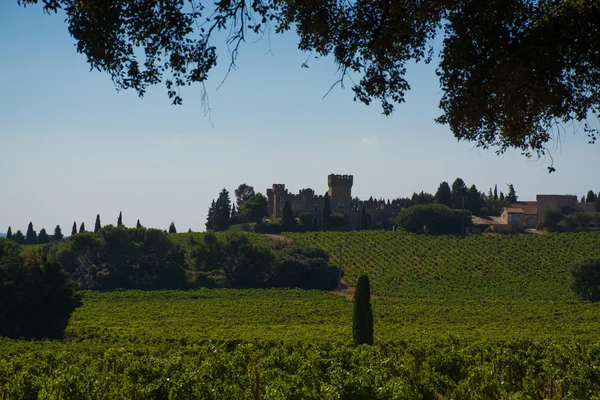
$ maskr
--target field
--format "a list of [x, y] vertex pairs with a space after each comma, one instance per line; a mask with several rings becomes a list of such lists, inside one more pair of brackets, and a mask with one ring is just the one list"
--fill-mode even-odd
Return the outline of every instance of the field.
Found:
[[[350, 284], [360, 274], [369, 272], [376, 297], [372, 300], [375, 331], [375, 346], [352, 347], [352, 302], [336, 294], [288, 289], [199, 289], [183, 291], [137, 291], [83, 292], [83, 305], [72, 316], [63, 342], [36, 342], [0, 340], [0, 399], [150, 399], [453, 399], [600, 399], [600, 305], [577, 300], [570, 292], [568, 272], [572, 263], [600, 252], [600, 233], [533, 236], [421, 237], [382, 232], [354, 232], [344, 247], [344, 275]], [[289, 234], [295, 241], [325, 248], [337, 257], [337, 243], [346, 233]], [[270, 239], [257, 235], [251, 240], [266, 244]], [[177, 240], [188, 240], [183, 233]]]
[[343, 244], [343, 268], [346, 280], [351, 287], [362, 273], [371, 277], [372, 293], [376, 295], [409, 298], [432, 299], [499, 299], [565, 301], [577, 301], [570, 289], [570, 270], [574, 264], [592, 256], [600, 257], [600, 232], [530, 235], [474, 235], [463, 238], [456, 236], [423, 236], [385, 231], [365, 231], [361, 232], [343, 232], [289, 233], [285, 235], [302, 244], [321, 247], [329, 252], [333, 263], [339, 263], [339, 244]]

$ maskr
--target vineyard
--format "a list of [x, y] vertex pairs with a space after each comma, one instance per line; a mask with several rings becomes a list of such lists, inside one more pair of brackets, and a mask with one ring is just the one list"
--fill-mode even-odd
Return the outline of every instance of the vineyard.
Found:
[[533, 235], [474, 235], [465, 237], [412, 235], [398, 232], [382, 231], [353, 232], [286, 233], [288, 237], [301, 244], [321, 247], [330, 253], [333, 262], [339, 263], [339, 244], [343, 245], [343, 268], [346, 280], [351, 287], [361, 274], [368, 274], [371, 278], [372, 291], [374, 295], [408, 298], [437, 299], [467, 299], [474, 300], [489, 299], [556, 300], [576, 301], [570, 289], [570, 270], [574, 264], [592, 256], [600, 257], [600, 232]]

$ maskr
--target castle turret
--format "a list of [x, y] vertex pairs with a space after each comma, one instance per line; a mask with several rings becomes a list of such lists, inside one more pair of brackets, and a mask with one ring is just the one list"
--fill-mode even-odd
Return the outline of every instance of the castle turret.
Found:
[[352, 205], [351, 202], [352, 200], [351, 191], [353, 183], [353, 175], [348, 175], [330, 174], [328, 177], [328, 183], [329, 189], [328, 193], [331, 200], [331, 206], [332, 212], [342, 213], [340, 214], [348, 215], [351, 210]]

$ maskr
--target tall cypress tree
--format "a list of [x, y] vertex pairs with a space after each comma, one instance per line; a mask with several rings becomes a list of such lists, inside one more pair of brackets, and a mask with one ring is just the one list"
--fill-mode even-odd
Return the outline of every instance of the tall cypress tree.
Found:
[[324, 231], [328, 230], [331, 226], [331, 205], [329, 196], [327, 191], [324, 197], [324, 202], [322, 218], [321, 223], [322, 230]]
[[12, 239], [12, 230], [10, 226], [9, 226], [6, 234], [6, 238], [8, 239]]
[[62, 240], [64, 236], [62, 233], [62, 231], [59, 225], [58, 224], [55, 228], [54, 233], [52, 239], [54, 241], [60, 241]]
[[174, 221], [170, 224], [168, 232], [169, 234], [173, 234], [177, 233], [176, 227], [175, 226]]
[[494, 194], [493, 196], [494, 200], [498, 200], [498, 196], [497, 185], [496, 183], [494, 189]]
[[122, 212], [120, 212], [118, 218], [117, 225], [118, 227], [123, 226], [122, 217]]
[[515, 203], [517, 200], [517, 198], [515, 190], [513, 184], [511, 183], [512, 184], [508, 184], [508, 189], [507, 200], [512, 203]]
[[353, 329], [353, 334], [354, 344], [357, 345], [365, 344], [372, 345], [374, 340], [373, 337], [373, 318], [370, 297], [370, 285], [368, 276], [362, 275], [358, 280], [354, 295]]
[[445, 182], [440, 183], [440, 184], [434, 197], [436, 203], [444, 205], [448, 207], [452, 207], [452, 194], [450, 186], [447, 182], [443, 181]]
[[79, 229], [79, 233], [85, 232], [85, 227], [84, 222], [82, 222]]
[[367, 217], [366, 208], [364, 202], [363, 202], [361, 210], [360, 225], [360, 230], [367, 230], [368, 228], [368, 221]]
[[209, 231], [213, 229], [213, 225], [215, 216], [216, 203], [214, 199], [213, 199], [209, 208], [207, 216], [207, 220], [205, 226], [206, 226], [206, 230]]
[[94, 232], [98, 232], [101, 228], [101, 223], [99, 214], [98, 213], [96, 219], [95, 223]]
[[136, 228], [142, 228], [142, 226], [139, 219], [137, 221]]
[[288, 231], [292, 231], [294, 230], [296, 226], [296, 222], [290, 201], [286, 201], [283, 208], [282, 213], [283, 221], [283, 226], [284, 230]]
[[77, 225], [75, 220], [72, 227], [71, 235], [73, 235], [77, 234]]
[[42, 228], [39, 233], [38, 236], [38, 244], [44, 244], [49, 243], [50, 239], [49, 236], [44, 228]]
[[34, 231], [32, 222], [30, 222], [26, 233], [26, 243], [32, 245], [36, 244], [38, 243], [37, 238], [37, 234], [35, 230]]
[[224, 188], [220, 193], [216, 203], [214, 219], [213, 225], [214, 223], [213, 229], [217, 231], [224, 231], [229, 228], [230, 216], [231, 204], [228, 191]]

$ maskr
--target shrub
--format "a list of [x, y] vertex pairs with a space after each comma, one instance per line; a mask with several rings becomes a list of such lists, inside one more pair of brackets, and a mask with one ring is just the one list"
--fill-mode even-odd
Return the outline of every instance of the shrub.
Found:
[[582, 299], [594, 302], [600, 301], [600, 258], [592, 258], [594, 259], [589, 259], [581, 263], [574, 266], [571, 272], [573, 280], [572, 283], [572, 289]]
[[557, 231], [559, 223], [565, 218], [563, 213], [560, 209], [548, 209], [544, 215], [544, 219], [543, 224], [545, 228], [549, 231]]

